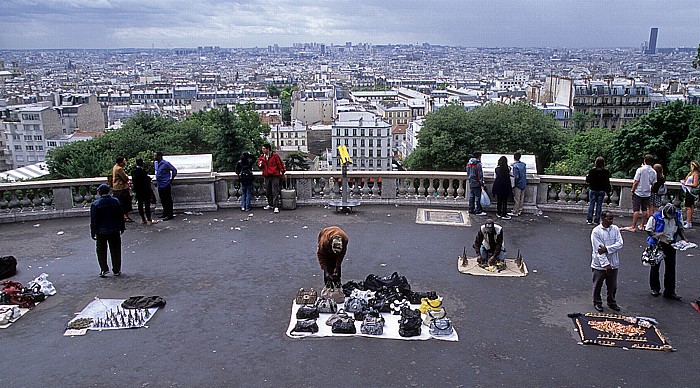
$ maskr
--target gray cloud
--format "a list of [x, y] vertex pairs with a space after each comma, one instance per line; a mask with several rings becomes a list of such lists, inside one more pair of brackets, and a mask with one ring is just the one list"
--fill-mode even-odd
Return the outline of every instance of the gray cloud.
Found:
[[218, 45], [224, 47], [266, 46], [270, 44], [290, 45], [295, 42], [317, 42], [341, 44], [347, 41], [379, 44], [390, 43], [429, 43], [467, 46], [636, 47], [648, 38], [650, 27], [659, 27], [659, 47], [694, 46], [700, 41], [700, 2], [693, 0], [575, 0], [440, 0], [431, 2], [411, 0], [377, 0], [371, 1], [251, 0], [231, 1], [209, 0], [172, 1], [160, 0], [3, 0], [0, 16], [0, 48], [105, 48], [128, 47], [187, 47], [203, 45]]

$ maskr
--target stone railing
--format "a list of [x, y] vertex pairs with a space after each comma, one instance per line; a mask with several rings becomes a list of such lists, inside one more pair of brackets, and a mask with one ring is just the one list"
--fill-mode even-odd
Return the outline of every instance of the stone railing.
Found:
[[[466, 208], [468, 204], [468, 189], [466, 173], [433, 171], [350, 171], [348, 175], [348, 199], [360, 201], [362, 205], [385, 204], [456, 207]], [[90, 205], [96, 198], [97, 185], [107, 182], [105, 178], [78, 179], [9, 183], [0, 183], [0, 223], [27, 221], [42, 219], [81, 216], [88, 216]], [[176, 211], [214, 211], [220, 208], [234, 208], [240, 206], [240, 188], [236, 173], [214, 173], [203, 175], [178, 175], [173, 184], [173, 194]], [[565, 212], [586, 214], [588, 203], [588, 190], [584, 177], [541, 175], [529, 175], [525, 199], [525, 211], [530, 213], [549, 212]], [[322, 205], [341, 198], [341, 172], [294, 171], [288, 172], [284, 187], [296, 189], [297, 205]], [[604, 206], [621, 214], [629, 214], [631, 210], [631, 179], [612, 179], [613, 192], [605, 199]], [[252, 205], [260, 208], [267, 203], [260, 173], [256, 171]], [[671, 201], [677, 206], [681, 204], [679, 183], [668, 183], [668, 193], [664, 201]], [[487, 187], [491, 184], [492, 178], [487, 177]]]

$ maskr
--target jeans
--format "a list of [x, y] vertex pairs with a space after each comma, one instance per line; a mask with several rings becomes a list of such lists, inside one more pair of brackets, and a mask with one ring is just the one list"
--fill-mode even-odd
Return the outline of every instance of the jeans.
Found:
[[173, 185], [169, 184], [162, 188], [158, 186], [158, 190], [163, 210], [163, 216], [173, 216], [173, 207], [172, 190], [172, 186]]
[[481, 186], [475, 187], [469, 187], [469, 203], [468, 208], [469, 212], [473, 214], [477, 214], [482, 213], [483, 209], [481, 203]]
[[513, 190], [514, 201], [513, 214], [521, 214], [523, 208], [525, 193], [525, 189], [521, 189], [516, 187]]
[[605, 282], [607, 291], [607, 305], [617, 305], [615, 297], [617, 289], [617, 278], [618, 270], [617, 268], [613, 269], [609, 272], [605, 270], [599, 270], [592, 267], [593, 277], [593, 305], [602, 305], [602, 300], [601, 293], [603, 282]]
[[107, 259], [107, 253], [108, 245], [111, 256], [112, 266], [113, 273], [117, 273], [121, 271], [121, 235], [118, 231], [114, 233], [106, 234], [96, 234], [96, 251], [99, 265], [102, 272], [108, 272], [109, 270]]
[[[486, 260], [493, 254], [486, 250], [485, 246], [481, 246], [480, 249], [480, 255], [482, 260]], [[496, 259], [499, 261], [504, 261], [505, 259], [505, 252], [506, 251], [502, 250], [501, 251]]]
[[[589, 190], [589, 206], [588, 210], [587, 221], [592, 222], [596, 224], [600, 224], [600, 218], [602, 210], [602, 205], [606, 195], [606, 191], [601, 191]], [[595, 220], [593, 217], [594, 206], [595, 208]]]
[[[665, 271], [664, 276], [664, 286], [663, 295], [668, 296], [675, 294], [676, 264], [676, 250], [669, 244], [659, 243], [661, 248], [665, 255], [663, 262]], [[661, 291], [660, 276], [660, 268], [661, 262], [659, 265], [651, 266], [650, 275], [650, 286], [651, 290]]]
[[248, 185], [241, 185], [241, 207], [245, 209], [245, 210], [249, 210], [250, 208], [251, 198], [253, 185], [252, 183]]

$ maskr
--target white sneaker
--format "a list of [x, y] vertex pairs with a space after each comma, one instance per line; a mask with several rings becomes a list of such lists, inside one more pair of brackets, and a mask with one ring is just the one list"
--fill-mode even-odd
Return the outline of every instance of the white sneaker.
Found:
[[684, 221], [683, 224], [684, 229], [691, 229], [692, 227], [692, 222], [690, 222]]
[[488, 213], [481, 211], [483, 212], [479, 213], [478, 213], [474, 215], [481, 216], [486, 216], [487, 214]]
[[245, 207], [241, 207], [241, 211], [245, 211], [246, 210]]
[[279, 208], [275, 207], [277, 208], [274, 208], [274, 213], [279, 213]]
[[508, 212], [507, 215], [512, 217], [516, 217], [520, 215], [517, 213]]
[[508, 215], [501, 217], [503, 220], [510, 220], [512, 217]]
[[262, 209], [267, 210], [269, 210], [273, 208], [269, 205], [267, 205]]

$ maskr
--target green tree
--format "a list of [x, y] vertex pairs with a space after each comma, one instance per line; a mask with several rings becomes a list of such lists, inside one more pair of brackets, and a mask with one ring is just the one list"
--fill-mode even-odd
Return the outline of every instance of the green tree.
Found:
[[269, 97], [274, 98], [275, 98], [279, 97], [281, 92], [277, 86], [273, 85], [269, 85], [267, 89], [268, 89], [268, 93]]
[[284, 160], [285, 168], [292, 171], [305, 171], [309, 170], [308, 154], [303, 152], [290, 152], [285, 156]]
[[612, 141], [614, 134], [611, 130], [604, 128], [594, 128], [577, 133], [563, 146], [565, 155], [564, 159], [554, 162], [545, 172], [549, 174], [564, 175], [585, 175], [591, 167], [596, 157], [601, 155], [607, 161], [611, 159], [612, 153]]
[[571, 122], [571, 127], [573, 132], [577, 133], [586, 130], [592, 122], [594, 115], [591, 113], [575, 112], [572, 117]]
[[286, 90], [283, 90], [280, 94], [281, 114], [281, 118], [285, 125], [291, 125], [291, 114], [292, 110], [291, 101], [292, 94]]
[[498, 104], [490, 104], [467, 112], [459, 103], [451, 103], [436, 111], [427, 115], [425, 123], [418, 136], [419, 145], [407, 159], [405, 163], [408, 169], [462, 171], [473, 150], [478, 150], [484, 153], [512, 153], [518, 151], [523, 153], [536, 155], [541, 173], [558, 155], [558, 150], [566, 138], [564, 132], [552, 117], [525, 103], [518, 103], [510, 105]]
[[[685, 141], [690, 133], [690, 123], [697, 119], [699, 108], [691, 105], [685, 104], [681, 101], [677, 101], [670, 104], [654, 110], [648, 114], [621, 128], [614, 134], [612, 152], [612, 169], [616, 176], [628, 177], [632, 175], [646, 154], [651, 154], [657, 162], [667, 167], [677, 145]], [[683, 165], [687, 164], [687, 160]]]
[[677, 180], [685, 177], [689, 169], [689, 162], [693, 160], [700, 160], [700, 108], [696, 107], [694, 110], [694, 114], [689, 124], [689, 130], [687, 138], [679, 144], [671, 155], [668, 165], [668, 179]]

